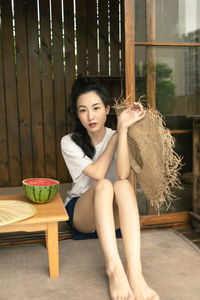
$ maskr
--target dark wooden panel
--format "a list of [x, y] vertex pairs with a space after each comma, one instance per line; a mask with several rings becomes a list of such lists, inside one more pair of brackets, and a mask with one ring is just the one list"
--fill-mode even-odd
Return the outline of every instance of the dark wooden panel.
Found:
[[85, 1], [81, 0], [76, 0], [76, 22], [77, 28], [76, 32], [77, 36], [77, 58], [78, 70], [78, 74], [81, 74], [86, 75], [87, 73], [87, 67], [86, 62], [87, 58], [86, 53], [87, 49], [86, 48], [86, 8]]
[[50, 28], [49, 0], [44, 0], [40, 2], [40, 19], [41, 29], [40, 33], [41, 39], [41, 61], [42, 71], [41, 75], [42, 81], [42, 92], [43, 106], [44, 128], [44, 140], [45, 162], [45, 173], [46, 177], [55, 178], [57, 177], [56, 170], [56, 149], [55, 145], [56, 141], [55, 136], [55, 114], [53, 94], [52, 72], [51, 51]]
[[20, 156], [19, 139], [18, 113], [18, 108], [16, 86], [16, 81], [15, 70], [13, 40], [12, 20], [11, 1], [2, 0], [2, 5], [1, 9], [2, 17], [2, 37], [4, 66], [5, 90], [7, 127], [8, 141], [8, 154], [9, 158], [10, 178], [10, 184], [14, 186], [20, 184], [21, 182]]
[[53, 59], [54, 77], [55, 109], [56, 131], [56, 146], [57, 168], [57, 178], [61, 181], [66, 181], [66, 170], [64, 161], [61, 154], [60, 143], [61, 139], [66, 133], [66, 111], [65, 102], [64, 79], [63, 53], [62, 28], [61, 4], [61, 3], [56, 0], [52, 0], [52, 21], [53, 43]]
[[97, 75], [98, 73], [97, 54], [97, 18], [96, 5], [96, 1], [92, 0], [87, 0], [86, 3], [86, 10], [87, 14], [86, 16], [87, 32], [87, 36], [88, 56], [88, 69], [89, 75]]
[[33, 164], [32, 141], [31, 122], [29, 89], [28, 74], [28, 67], [27, 44], [26, 19], [24, 0], [18, 0], [15, 6], [15, 16], [16, 38], [16, 48], [17, 70], [17, 88], [18, 92], [19, 114], [20, 137], [21, 159], [21, 167], [22, 179], [34, 176], [33, 175]]
[[29, 66], [30, 89], [31, 103], [32, 126], [33, 142], [33, 147], [34, 177], [42, 177], [45, 175], [44, 148], [43, 123], [42, 105], [41, 94], [40, 69], [39, 45], [38, 40], [38, 32], [37, 9], [37, 0], [29, 0], [27, 3], [27, 16], [28, 38], [28, 44]]
[[100, 58], [100, 74], [103, 75], [108, 75], [109, 73], [108, 68], [109, 64], [108, 59], [108, 1], [106, 0], [102, 0], [100, 1], [99, 2], [99, 38]]
[[0, 29], [0, 186], [5, 186], [9, 184], [9, 179], [8, 158], [8, 151], [6, 125], [6, 114], [5, 107], [4, 88], [3, 71], [2, 50], [2, 37], [1, 26]]
[[125, 30], [124, 25], [125, 27], [124, 22], [125, 22], [124, 17], [124, 0], [122, 0], [121, 3], [121, 73], [123, 77], [125, 73]]
[[118, 75], [120, 74], [119, 69], [119, 51], [120, 47], [119, 40], [119, 1], [110, 1], [110, 41], [111, 61], [111, 74], [114, 75]]
[[65, 75], [66, 97], [66, 107], [67, 127], [67, 131], [70, 132], [72, 131], [70, 115], [68, 113], [67, 115], [67, 110], [70, 104], [70, 96], [72, 88], [73, 83], [75, 79], [75, 55], [74, 50], [75, 52], [74, 41], [74, 23], [73, 4], [73, 0], [65, 0], [64, 3], [64, 17], [65, 39], [65, 61], [66, 65], [65, 70]]

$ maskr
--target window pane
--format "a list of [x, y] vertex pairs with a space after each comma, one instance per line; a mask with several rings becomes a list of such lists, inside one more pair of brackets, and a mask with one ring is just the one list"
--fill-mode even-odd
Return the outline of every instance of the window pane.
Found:
[[146, 95], [146, 47], [143, 46], [139, 46], [135, 48], [135, 72], [136, 96], [136, 100], [138, 100], [141, 96]]
[[200, 114], [200, 48], [196, 47], [169, 47], [158, 47], [156, 53], [156, 104], [158, 109], [164, 114], [179, 115], [196, 114]]
[[[154, 12], [155, 14], [156, 42], [193, 42], [200, 43], [200, 0], [150, 0], [155, 3], [155, 12], [151, 11], [148, 12], [151, 16]], [[150, 28], [146, 28], [146, 7], [145, 0], [135, 0], [135, 38], [136, 42], [146, 42], [146, 31]], [[152, 9], [151, 4], [149, 9]]]
[[156, 64], [156, 108], [164, 115], [177, 115], [200, 114], [200, 47], [156, 47], [156, 55], [155, 62], [146, 62], [146, 46], [136, 46], [135, 51], [136, 95], [136, 99], [146, 94], [146, 80], [147, 64]]
[[145, 17], [146, 19], [145, 12], [145, 4], [146, 0], [135, 0], [135, 40], [138, 42], [142, 42], [146, 41], [146, 34], [145, 32], [146, 28], [146, 24]]
[[[178, 197], [176, 201], [173, 201], [171, 206], [168, 212], [174, 212], [186, 210], [191, 210], [192, 202], [192, 183], [188, 184], [191, 178], [192, 170], [192, 121], [185, 116], [188, 114], [195, 114], [200, 113], [200, 76], [199, 72], [200, 66], [200, 48], [194, 47], [156, 47], [156, 57], [152, 56], [155, 61], [147, 62], [147, 47], [142, 46], [137, 46], [135, 51], [136, 89], [136, 100], [142, 95], [146, 94], [147, 76], [147, 65], [155, 63], [156, 67], [156, 102], [157, 108], [164, 116], [166, 122], [166, 126], [171, 130], [190, 130], [186, 133], [173, 134], [175, 141], [175, 151], [183, 158], [182, 162], [184, 165], [180, 173], [181, 178], [186, 178], [183, 182], [184, 190], [176, 190], [174, 194]], [[144, 201], [145, 198], [142, 192], [140, 191], [137, 196], [140, 200]], [[163, 207], [163, 213], [165, 213], [165, 207]], [[148, 70], [152, 70], [155, 68], [148, 68]]]
[[[187, 129], [191, 130], [190, 132], [182, 134], [180, 133], [174, 134], [175, 142], [175, 151], [183, 158], [182, 163], [184, 164], [180, 173], [183, 181], [186, 177], [192, 178], [192, 124], [191, 120], [185, 116], [189, 114], [196, 114], [200, 113], [200, 97], [199, 80], [200, 48], [194, 47], [157, 47], [156, 52], [156, 107], [165, 117], [167, 128], [174, 130], [183, 130]], [[181, 210], [185, 209], [187, 210], [192, 203], [192, 184], [190, 184], [183, 182], [184, 191], [176, 191], [176, 195], [182, 200], [172, 202], [176, 205], [180, 205]]]
[[159, 42], [200, 42], [200, 0], [160, 0], [156, 2], [156, 41]]

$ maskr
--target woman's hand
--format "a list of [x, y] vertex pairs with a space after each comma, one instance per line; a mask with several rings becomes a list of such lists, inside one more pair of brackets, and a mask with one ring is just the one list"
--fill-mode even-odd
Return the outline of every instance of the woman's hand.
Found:
[[131, 106], [130, 106], [123, 111], [118, 117], [118, 126], [117, 124], [118, 129], [126, 129], [135, 123], [145, 117], [145, 111], [141, 103], [136, 102]]

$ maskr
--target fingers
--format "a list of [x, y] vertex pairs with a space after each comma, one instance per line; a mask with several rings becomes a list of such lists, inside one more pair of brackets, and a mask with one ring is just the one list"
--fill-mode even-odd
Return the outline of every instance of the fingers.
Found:
[[129, 110], [140, 111], [144, 111], [144, 108], [142, 104], [138, 102], [134, 102], [132, 105], [128, 106], [126, 110], [131, 111]]
[[144, 109], [143, 112], [141, 112], [139, 116], [140, 116], [140, 119], [144, 118], [146, 111]]
[[133, 103], [133, 109], [135, 110], [144, 111], [144, 109], [141, 103], [137, 102]]
[[145, 115], [146, 111], [142, 105], [141, 103], [136, 102], [134, 103], [133, 104], [133, 105], [129, 107], [129, 111], [133, 111], [137, 112], [139, 119], [142, 119]]

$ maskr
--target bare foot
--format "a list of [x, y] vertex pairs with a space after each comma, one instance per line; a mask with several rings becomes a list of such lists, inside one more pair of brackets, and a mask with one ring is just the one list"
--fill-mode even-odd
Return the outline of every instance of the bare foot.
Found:
[[122, 266], [117, 266], [119, 267], [115, 267], [112, 271], [107, 271], [107, 273], [109, 281], [109, 286], [111, 298], [113, 300], [135, 300], [135, 297], [132, 291], [130, 286], [126, 275], [124, 270]]
[[160, 300], [160, 298], [156, 292], [148, 286], [148, 285], [144, 279], [145, 278], [141, 275], [139, 276], [131, 275], [131, 274], [127, 272], [127, 276], [129, 280], [130, 285], [134, 293], [136, 300]]

